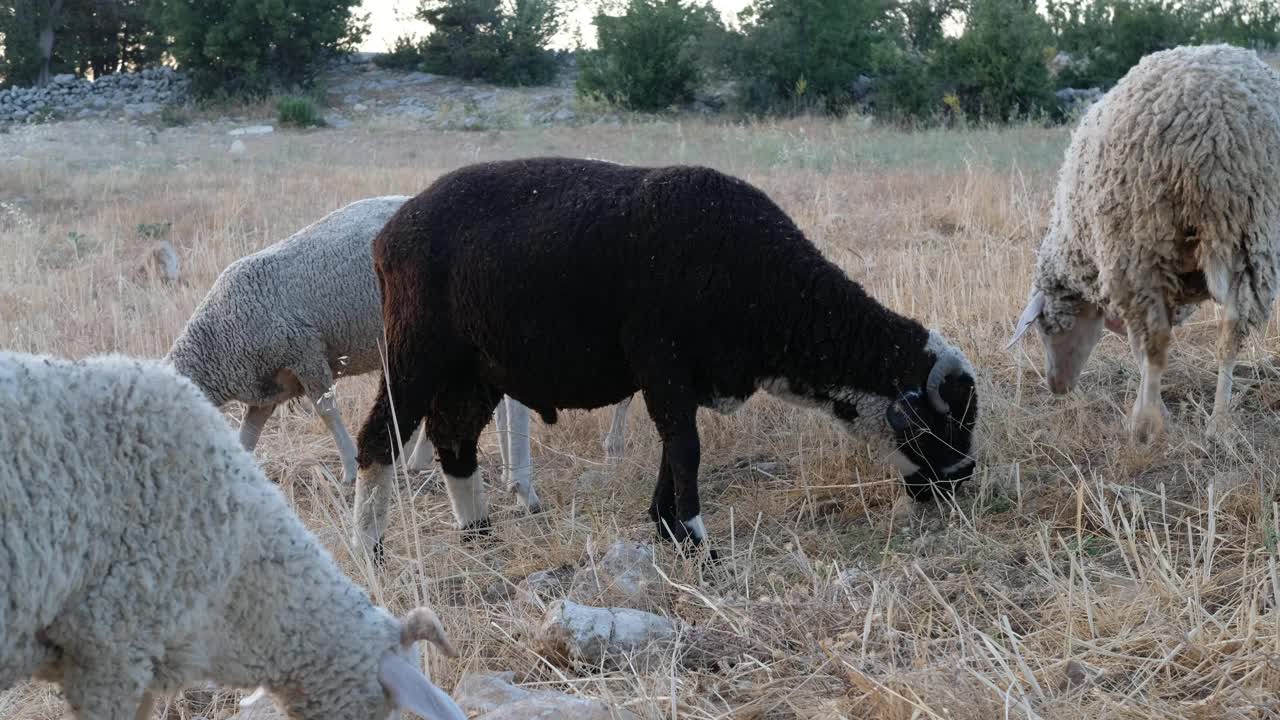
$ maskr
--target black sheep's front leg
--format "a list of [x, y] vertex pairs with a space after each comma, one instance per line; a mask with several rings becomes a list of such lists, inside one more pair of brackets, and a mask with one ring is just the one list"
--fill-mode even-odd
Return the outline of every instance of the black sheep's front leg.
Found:
[[429, 409], [426, 418], [431, 440], [436, 447], [457, 527], [470, 537], [489, 531], [488, 509], [478, 462], [477, 449], [479, 437], [488, 423], [501, 396], [496, 390], [470, 377], [453, 377], [446, 385], [447, 389], [440, 392]]

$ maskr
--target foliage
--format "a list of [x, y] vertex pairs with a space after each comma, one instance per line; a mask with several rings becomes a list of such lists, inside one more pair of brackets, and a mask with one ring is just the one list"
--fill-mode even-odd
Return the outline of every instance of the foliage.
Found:
[[1049, 0], [1046, 10], [1057, 48], [1070, 54], [1075, 61], [1060, 73], [1059, 82], [1070, 87], [1111, 86], [1145, 55], [1181, 45], [1227, 42], [1246, 47], [1271, 48], [1280, 43], [1280, 0]]
[[318, 63], [326, 54], [351, 49], [366, 33], [364, 19], [355, 14], [360, 0], [153, 0], [153, 12], [161, 30], [173, 40], [170, 50], [180, 67], [191, 75], [195, 91], [203, 95], [222, 94], [262, 93], [274, 86], [288, 86], [309, 81]]
[[851, 84], [860, 75], [872, 71], [876, 55], [899, 36], [901, 23], [894, 0], [755, 0], [742, 14], [745, 36], [739, 66], [743, 76], [740, 99], [746, 108], [758, 111], [796, 111], [810, 108], [836, 112], [848, 108], [852, 103]]
[[42, 13], [47, 11], [43, 0], [12, 0], [12, 2], [0, 3], [0, 33], [3, 37], [2, 53], [0, 53], [0, 88], [8, 85], [25, 86], [34, 83], [39, 74], [42, 63], [41, 53], [37, 44], [37, 36], [43, 20]]
[[59, 28], [55, 56], [69, 72], [97, 77], [123, 70], [132, 70], [157, 62], [160, 58], [163, 47], [150, 16], [147, 0], [65, 0], [62, 24]]
[[396, 38], [390, 52], [377, 55], [374, 60], [375, 64], [384, 68], [398, 70], [417, 70], [422, 63], [422, 41], [411, 35], [401, 35]]
[[634, 110], [653, 111], [691, 100], [704, 76], [703, 68], [706, 58], [701, 52], [699, 41], [714, 31], [723, 31], [718, 15], [710, 3], [700, 3], [683, 0], [630, 0], [621, 16], [612, 16], [601, 13], [594, 18], [598, 40], [598, 49], [580, 54], [580, 73], [577, 84], [579, 94], [590, 97], [600, 97], [612, 103]]
[[281, 125], [299, 127], [323, 127], [326, 123], [322, 114], [315, 104], [310, 98], [297, 96], [284, 96], [277, 102], [278, 120]]
[[1021, 119], [1050, 108], [1053, 102], [1052, 88], [1045, 54], [1051, 35], [1047, 21], [1037, 13], [1034, 0], [972, 0], [969, 5], [965, 30], [961, 36], [945, 43], [939, 49], [935, 72], [955, 93], [961, 110], [968, 116], [999, 121]]
[[555, 55], [547, 46], [561, 26], [561, 10], [556, 0], [423, 0], [417, 11], [418, 18], [432, 25], [433, 31], [419, 47], [422, 68], [431, 72], [470, 79], [479, 78], [504, 85], [530, 85], [548, 82], [554, 77], [557, 68]]

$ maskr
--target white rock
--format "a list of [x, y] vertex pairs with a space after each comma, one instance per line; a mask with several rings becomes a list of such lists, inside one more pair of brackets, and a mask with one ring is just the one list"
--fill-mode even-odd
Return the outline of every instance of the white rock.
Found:
[[656, 568], [654, 550], [650, 545], [623, 540], [617, 540], [608, 548], [603, 557], [594, 561], [589, 557], [585, 565], [575, 575], [569, 597], [578, 602], [593, 604], [604, 604], [652, 609], [664, 606], [666, 584]]
[[601, 700], [576, 697], [549, 690], [529, 690], [513, 684], [514, 674], [510, 672], [495, 673], [475, 672], [464, 676], [453, 694], [463, 712], [480, 720], [638, 720], [638, 716], [626, 710], [612, 708]]
[[274, 127], [269, 125], [259, 125], [255, 126], [250, 126], [231, 130], [228, 134], [232, 136], [252, 136], [269, 134], [274, 132]]
[[654, 614], [629, 608], [598, 608], [581, 605], [569, 600], [559, 600], [550, 606], [536, 637], [540, 653], [565, 666], [580, 663], [596, 666], [606, 663], [621, 667], [632, 665], [642, 666], [663, 656], [667, 645], [675, 639], [676, 631], [671, 621]]
[[246, 146], [244, 142], [238, 139], [230, 145], [229, 152], [233, 155], [243, 155], [246, 151]]

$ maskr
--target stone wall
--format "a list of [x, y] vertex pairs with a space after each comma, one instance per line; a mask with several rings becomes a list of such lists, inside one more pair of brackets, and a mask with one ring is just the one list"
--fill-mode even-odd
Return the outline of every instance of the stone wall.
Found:
[[163, 105], [181, 103], [188, 98], [190, 83], [185, 76], [168, 67], [158, 67], [131, 73], [110, 74], [94, 81], [77, 78], [73, 75], [57, 75], [46, 87], [14, 88], [0, 92], [0, 124], [25, 122], [53, 117], [80, 118], [148, 115], [160, 111]]

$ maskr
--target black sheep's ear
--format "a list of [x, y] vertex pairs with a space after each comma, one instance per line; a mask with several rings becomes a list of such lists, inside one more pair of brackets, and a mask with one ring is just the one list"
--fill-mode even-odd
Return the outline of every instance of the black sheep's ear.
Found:
[[902, 395], [896, 400], [889, 404], [886, 410], [886, 420], [894, 431], [900, 433], [906, 433], [912, 426], [912, 418], [916, 413], [913, 400], [919, 398], [919, 392], [910, 392]]

